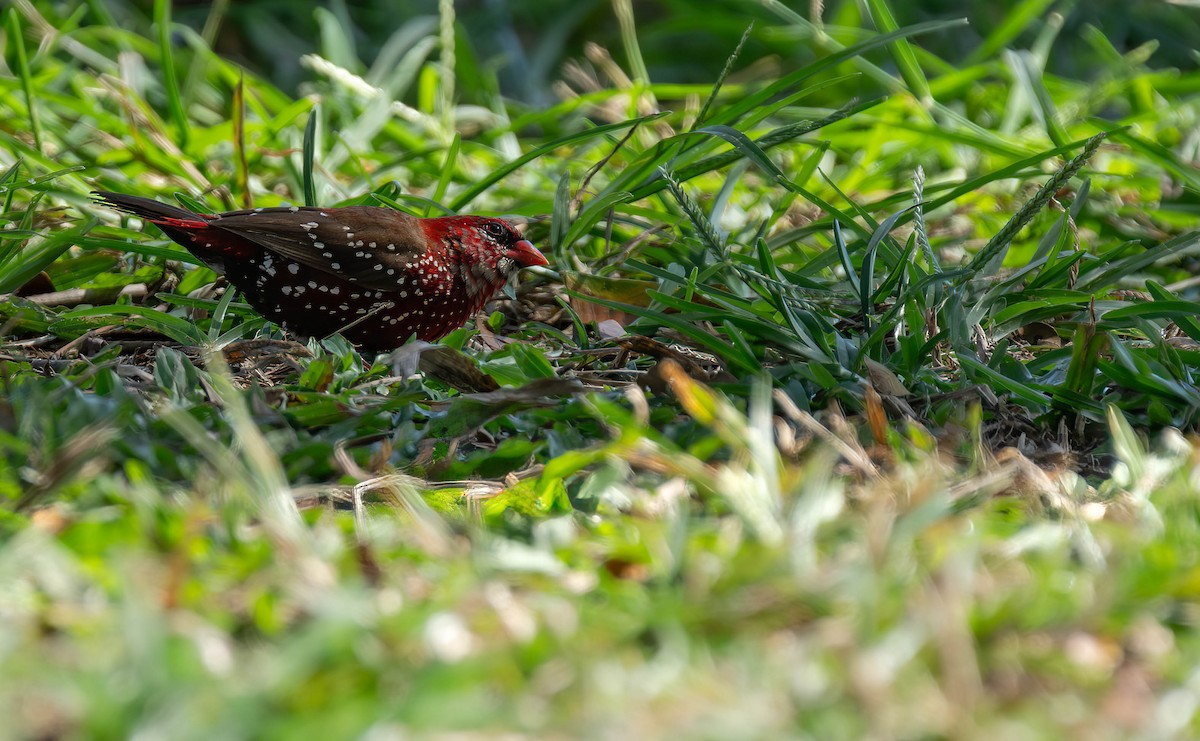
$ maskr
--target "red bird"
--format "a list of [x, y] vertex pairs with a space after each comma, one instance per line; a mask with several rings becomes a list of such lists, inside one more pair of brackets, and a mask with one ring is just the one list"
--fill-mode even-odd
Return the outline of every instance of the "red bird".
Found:
[[210, 215], [197, 214], [150, 199], [99, 190], [94, 194], [100, 203], [146, 219], [230, 281], [262, 315], [302, 335], [323, 337], [338, 331], [365, 351], [393, 350], [412, 336], [434, 342], [471, 319], [520, 267], [547, 265], [547, 259], [504, 220], [474, 216], [418, 218], [387, 208], [362, 206], [337, 208], [289, 207], [261, 208]]

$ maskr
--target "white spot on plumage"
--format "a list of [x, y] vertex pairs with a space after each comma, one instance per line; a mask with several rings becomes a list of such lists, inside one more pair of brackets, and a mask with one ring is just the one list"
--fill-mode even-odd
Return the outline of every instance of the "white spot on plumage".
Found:
[[289, 207], [289, 212], [295, 213], [299, 211], [299, 207], [297, 206], [293, 206]]
[[302, 228], [306, 230], [306, 231], [310, 231], [318, 227], [320, 223], [313, 221], [309, 221], [311, 222], [306, 222], [301, 224]]
[[283, 295], [288, 296], [292, 295], [292, 287], [288, 285], [284, 285], [286, 286], [282, 286], [280, 290]]
[[299, 265], [294, 262], [290, 262], [287, 267], [290, 273], [294, 275], [298, 274], [299, 270]]
[[[336, 262], [332, 262], [330, 265], [331, 269], [335, 270], [339, 270], [340, 268], [340, 263]], [[326, 256], [330, 256], [332, 255], [328, 255]]]

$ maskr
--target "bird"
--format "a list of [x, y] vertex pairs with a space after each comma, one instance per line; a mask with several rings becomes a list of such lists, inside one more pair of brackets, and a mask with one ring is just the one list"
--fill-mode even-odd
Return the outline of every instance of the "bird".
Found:
[[262, 316], [299, 335], [320, 338], [339, 332], [362, 351], [392, 351], [413, 337], [434, 343], [476, 315], [491, 298], [521, 268], [549, 264], [543, 254], [503, 219], [469, 215], [418, 218], [390, 208], [369, 206], [327, 207], [292, 206], [257, 208], [212, 214], [197, 213], [147, 198], [108, 191], [92, 191], [97, 203], [147, 220], [229, 281]]

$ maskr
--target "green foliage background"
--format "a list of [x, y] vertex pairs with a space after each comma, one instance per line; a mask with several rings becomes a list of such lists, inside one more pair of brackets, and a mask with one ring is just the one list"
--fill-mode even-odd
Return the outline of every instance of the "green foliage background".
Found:
[[[0, 666], [0, 736], [394, 737], [508, 731], [533, 737], [1185, 737], [1196, 733], [1197, 452], [1191, 437], [1200, 409], [1196, 280], [1197, 11], [1167, 2], [829, 3], [821, 9], [777, 2], [334, 3], [300, 11], [295, 3], [19, 2], [5, 8], [0, 97]], [[336, 336], [293, 347], [161, 233], [92, 205], [92, 187], [138, 193], [208, 210], [292, 202], [387, 204], [421, 215], [460, 210], [522, 217], [554, 268], [530, 274], [485, 322], [456, 332], [426, 356], [499, 389], [472, 393], [404, 348], [392, 358], [362, 357]], [[588, 319], [600, 307], [622, 313], [624, 338]]]

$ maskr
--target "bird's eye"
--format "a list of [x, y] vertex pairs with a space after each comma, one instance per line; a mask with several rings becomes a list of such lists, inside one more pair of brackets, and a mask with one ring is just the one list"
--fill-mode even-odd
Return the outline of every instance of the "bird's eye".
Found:
[[497, 239], [504, 237], [507, 233], [506, 227], [498, 222], [487, 222], [484, 227], [487, 234]]

